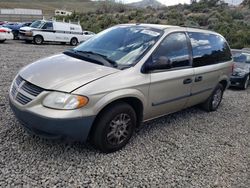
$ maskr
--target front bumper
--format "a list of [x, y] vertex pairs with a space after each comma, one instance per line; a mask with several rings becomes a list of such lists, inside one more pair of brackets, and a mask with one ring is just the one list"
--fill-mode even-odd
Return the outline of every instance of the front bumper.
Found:
[[242, 87], [243, 86], [245, 81], [245, 77], [231, 76], [230, 79], [230, 84], [231, 86]]
[[19, 33], [19, 35], [18, 36], [20, 40], [27, 40], [32, 41], [33, 40], [33, 36], [27, 36], [23, 34]]
[[75, 141], [78, 141], [85, 142], [87, 139], [93, 123], [95, 116], [84, 117], [74, 118], [54, 118], [42, 116], [26, 110], [23, 110], [16, 106], [10, 99], [10, 105], [15, 115], [20, 122], [23, 126], [29, 133], [34, 134], [47, 139], [56, 139], [63, 138]]

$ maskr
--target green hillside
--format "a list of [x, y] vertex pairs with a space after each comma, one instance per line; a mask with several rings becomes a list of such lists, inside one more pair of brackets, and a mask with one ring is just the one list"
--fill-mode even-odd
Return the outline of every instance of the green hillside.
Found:
[[98, 2], [93, 2], [89, 0], [0, 0], [0, 8], [25, 8], [38, 9], [42, 9], [44, 14], [47, 15], [54, 15], [54, 13], [55, 9], [65, 9], [71, 11], [84, 12], [95, 11], [97, 6]]
[[79, 20], [84, 28], [91, 31], [98, 32], [110, 26], [122, 23], [153, 23], [158, 24], [181, 25], [204, 28], [216, 31], [222, 34], [229, 42], [232, 48], [237, 48], [250, 47], [250, 17], [249, 0], [245, 0], [241, 6], [237, 7], [228, 6], [228, 5], [218, 0], [200, 0], [199, 2], [195, 2], [190, 5], [179, 5], [157, 9], [148, 8], [146, 9], [128, 9], [126, 6], [122, 5], [107, 3], [102, 3], [102, 7], [100, 4], [95, 12], [83, 13], [74, 13], [69, 19], [74, 19]]

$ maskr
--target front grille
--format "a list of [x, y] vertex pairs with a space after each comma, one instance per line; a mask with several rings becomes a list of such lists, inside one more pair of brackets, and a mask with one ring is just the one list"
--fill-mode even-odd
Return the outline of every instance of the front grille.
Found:
[[21, 77], [22, 76], [17, 76], [17, 77], [14, 81], [12, 85], [11, 91], [10, 92], [14, 100], [23, 105], [27, 104], [37, 97], [40, 93], [44, 91], [44, 89], [28, 82]]

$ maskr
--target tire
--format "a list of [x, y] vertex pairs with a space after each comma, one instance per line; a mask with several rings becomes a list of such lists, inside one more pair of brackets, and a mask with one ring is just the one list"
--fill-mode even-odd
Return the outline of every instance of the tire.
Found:
[[134, 110], [131, 106], [126, 103], [115, 103], [117, 104], [112, 105], [104, 110], [100, 115], [95, 123], [93, 132], [91, 135], [91, 142], [94, 146], [96, 148], [102, 151], [103, 152], [108, 153], [113, 152], [119, 150], [126, 145], [129, 141], [135, 129], [136, 125], [136, 114]]
[[247, 75], [243, 84], [242, 87], [243, 90], [246, 90], [248, 86], [249, 82], [249, 75]]
[[208, 112], [216, 111], [218, 108], [222, 100], [224, 91], [224, 88], [222, 84], [218, 84], [215, 88], [214, 90], [208, 99], [202, 104], [202, 108]]
[[77, 38], [73, 37], [70, 41], [70, 45], [75, 46], [79, 43], [78, 42]]
[[42, 36], [40, 35], [36, 35], [33, 40], [35, 44], [40, 45], [42, 44], [44, 40]]
[[0, 40], [0, 43], [4, 43], [6, 41], [4, 40]]

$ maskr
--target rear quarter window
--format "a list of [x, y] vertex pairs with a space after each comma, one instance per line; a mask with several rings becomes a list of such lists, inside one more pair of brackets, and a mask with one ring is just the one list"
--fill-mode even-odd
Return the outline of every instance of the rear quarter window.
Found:
[[232, 58], [231, 52], [229, 47], [227, 43], [224, 38], [220, 36], [215, 34], [211, 34], [195, 32], [188, 32], [191, 41], [193, 58], [193, 66], [196, 67], [204, 66], [209, 65], [230, 61]]

